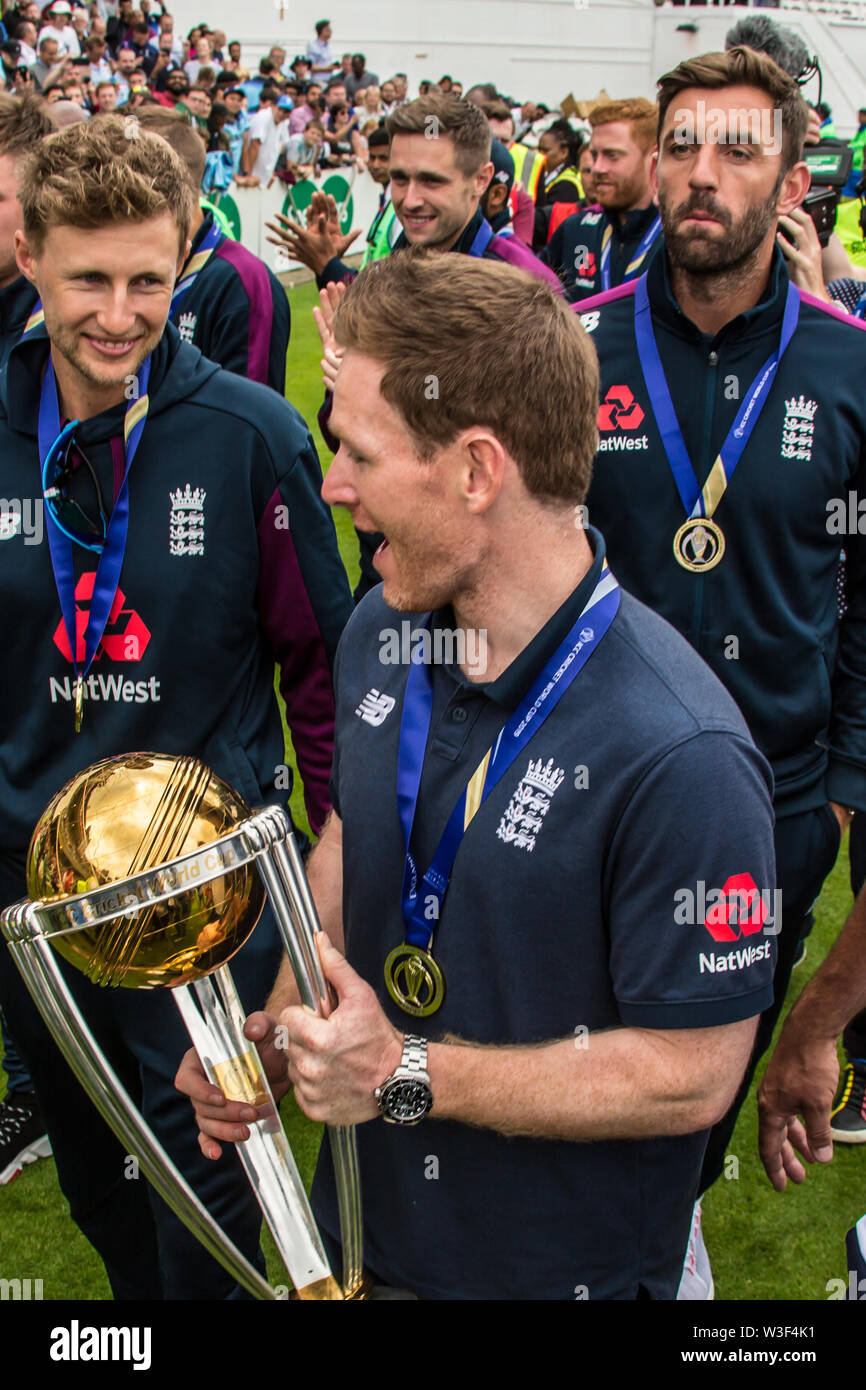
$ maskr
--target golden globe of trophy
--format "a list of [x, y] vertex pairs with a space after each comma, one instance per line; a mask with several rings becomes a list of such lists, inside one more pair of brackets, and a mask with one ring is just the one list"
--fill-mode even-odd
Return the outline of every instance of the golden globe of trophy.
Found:
[[[133, 755], [105, 760], [77, 775], [51, 800], [33, 833], [27, 863], [27, 888], [31, 901], [46, 901], [90, 892], [209, 846], [250, 816], [249, 808], [231, 788], [197, 760], [159, 755]], [[177, 896], [127, 916], [54, 939], [55, 948], [90, 979], [99, 985], [150, 988], [190, 984], [225, 963], [245, 942], [258, 921], [265, 899], [264, 885], [253, 864], [245, 864], [200, 885], [192, 878], [177, 882]]]
[[255, 1105], [260, 1115], [238, 1152], [300, 1299], [321, 1300], [363, 1297], [360, 1192], [354, 1128], [329, 1126], [341, 1221], [343, 1253], [342, 1287], [333, 1276], [256, 1048], [243, 1036], [244, 1014], [227, 963], [251, 935], [268, 896], [304, 1003], [326, 1016], [333, 1004], [314, 942], [319, 923], [289, 819], [279, 807], [252, 813], [240, 796], [200, 761], [186, 756], [136, 753], [100, 761], [76, 775], [53, 797], [33, 833], [27, 863], [28, 900], [0, 913], [0, 927], [15, 961], [52, 1035], [94, 1104], [168, 1204], [243, 1286], [260, 1299], [279, 1297], [218, 1227], [143, 1121], [89, 1029], [59, 967], [55, 951], [99, 986], [170, 990], [210, 1079], [232, 1099]]

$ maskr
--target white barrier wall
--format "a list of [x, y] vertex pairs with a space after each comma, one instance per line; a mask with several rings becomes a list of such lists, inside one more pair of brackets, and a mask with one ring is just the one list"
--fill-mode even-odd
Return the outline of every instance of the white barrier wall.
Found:
[[351, 167], [329, 170], [319, 179], [294, 186], [290, 191], [281, 181], [275, 181], [271, 188], [250, 188], [233, 186], [219, 201], [220, 208], [228, 217], [239, 241], [263, 260], [277, 274], [304, 268], [266, 240], [268, 233], [265, 223], [279, 212], [305, 223], [305, 212], [315, 187], [334, 195], [340, 213], [343, 233], [360, 228], [362, 233], [352, 245], [348, 254], [363, 251], [367, 231], [378, 209], [380, 188], [367, 173], [358, 174]]

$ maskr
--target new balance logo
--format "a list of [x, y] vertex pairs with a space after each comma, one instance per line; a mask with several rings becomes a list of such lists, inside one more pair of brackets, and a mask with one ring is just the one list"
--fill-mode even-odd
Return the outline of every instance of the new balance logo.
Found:
[[356, 715], [373, 727], [377, 727], [381, 725], [395, 706], [395, 698], [381, 693], [374, 687], [365, 696], [355, 711]]

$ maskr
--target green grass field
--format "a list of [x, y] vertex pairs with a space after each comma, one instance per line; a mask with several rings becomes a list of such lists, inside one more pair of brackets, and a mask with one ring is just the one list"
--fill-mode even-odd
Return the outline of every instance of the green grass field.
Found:
[[[764, 1176], [756, 1148], [756, 1114], [753, 1090], [741, 1114], [730, 1148], [729, 1177], [720, 1179], [705, 1201], [704, 1227], [719, 1299], [737, 1300], [782, 1299], [825, 1300], [830, 1278], [845, 1278], [844, 1234], [866, 1208], [866, 1147], [838, 1146], [831, 1166], [810, 1171], [805, 1185], [775, 1194]], [[19, 1179], [0, 1190], [0, 1275], [43, 1280], [45, 1299], [108, 1299], [111, 1294], [99, 1259], [71, 1221], [57, 1184], [53, 1160], [43, 1160], [27, 1168]], [[312, 285], [289, 290], [294, 324], [287, 373], [287, 396], [312, 425], [323, 459], [329, 458], [314, 423], [321, 397], [318, 338], [310, 311], [315, 298]], [[790, 998], [795, 998], [825, 957], [850, 908], [846, 844], [819, 900], [806, 963], [795, 972]], [[282, 1107], [287, 1130], [304, 1179], [309, 1185], [321, 1136], [320, 1127], [307, 1122], [289, 1097]], [[357, 578], [357, 546], [349, 520], [342, 512], [336, 518], [341, 550], [353, 586]], [[266, 1231], [264, 1239], [273, 1283], [287, 1282]], [[294, 815], [306, 823], [297, 785], [291, 801]]]

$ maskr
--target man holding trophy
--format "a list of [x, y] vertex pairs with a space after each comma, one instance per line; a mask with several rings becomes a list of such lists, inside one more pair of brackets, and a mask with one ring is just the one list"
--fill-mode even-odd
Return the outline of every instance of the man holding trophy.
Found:
[[[432, 1299], [668, 1299], [676, 1297], [707, 1133], [735, 1095], [772, 982], [775, 948], [764, 902], [775, 881], [769, 771], [729, 695], [677, 632], [621, 590], [606, 564], [603, 536], [581, 523], [597, 437], [598, 379], [594, 351], [576, 318], [550, 289], [506, 265], [410, 252], [369, 267], [346, 292], [333, 324], [342, 355], [330, 425], [341, 442], [322, 495], [348, 509], [357, 528], [385, 534], [375, 560], [384, 582], [358, 605], [337, 655], [333, 812], [310, 861], [310, 881], [325, 933], [320, 958], [338, 1005], [326, 1019], [302, 1007], [285, 961], [266, 1011], [247, 1020], [277, 1096], [291, 1087], [310, 1118], [358, 1128], [367, 1268], [375, 1280]], [[186, 1055], [177, 1083], [195, 1102], [203, 1154], [216, 1160], [224, 1142], [245, 1142], [258, 1109], [227, 1099], [207, 1080], [194, 1052]], [[339, 1229], [332, 1162], [324, 1145], [312, 1197], [320, 1228], [334, 1240]], [[394, 659], [394, 635], [410, 627], [412, 656]]]
[[[7, 504], [19, 521], [0, 549], [6, 679], [3, 685], [0, 769], [0, 893], [7, 904], [24, 894], [24, 857], [36, 819], [63, 783], [91, 764], [140, 748], [199, 758], [251, 805], [286, 803], [289, 789], [281, 721], [273, 687], [276, 662], [312, 825], [318, 832], [328, 812], [334, 712], [330, 666], [351, 602], [313, 444], [300, 416], [272, 391], [217, 368], [167, 325], [176, 277], [188, 254], [192, 196], [186, 171], [167, 143], [117, 118], [79, 124], [50, 137], [21, 163], [19, 192], [24, 228], [16, 234], [18, 265], [41, 299], [0, 387], [0, 451]], [[237, 1287], [129, 1166], [128, 1157], [72, 1080], [5, 949], [0, 950], [0, 1002], [36, 1086], [72, 1216], [104, 1259], [115, 1299], [234, 1297]], [[188, 1039], [167, 994], [104, 989], [64, 967], [70, 989], [106, 1055], [171, 1157], [248, 1259], [256, 1259], [261, 1216], [234, 1154], [217, 1167], [205, 1164], [189, 1131], [188, 1110], [171, 1083]], [[268, 909], [234, 963], [236, 984], [247, 1009], [263, 1001], [280, 957], [277, 933]], [[117, 825], [135, 814], [133, 782], [119, 792]], [[85, 870], [70, 870], [69, 893], [90, 886]], [[170, 858], [172, 827], [163, 825], [165, 857]]]

